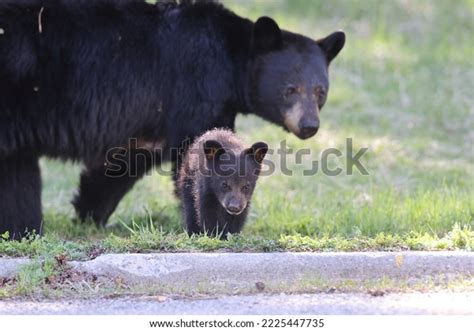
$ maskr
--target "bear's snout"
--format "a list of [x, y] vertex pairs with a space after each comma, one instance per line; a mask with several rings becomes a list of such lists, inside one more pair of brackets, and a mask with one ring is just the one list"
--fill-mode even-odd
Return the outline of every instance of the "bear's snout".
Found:
[[284, 125], [292, 132], [301, 139], [307, 139], [313, 136], [318, 132], [320, 123], [319, 122], [319, 109], [313, 104], [304, 104], [301, 102], [296, 102], [289, 110], [284, 113]]
[[313, 118], [303, 118], [300, 123], [299, 126], [300, 130], [299, 131], [299, 135], [301, 139], [305, 139], [309, 138], [313, 136], [318, 132], [319, 128], [319, 122], [317, 119]]
[[245, 208], [245, 203], [236, 198], [232, 198], [226, 203], [225, 208], [228, 213], [232, 215], [238, 215], [242, 213]]

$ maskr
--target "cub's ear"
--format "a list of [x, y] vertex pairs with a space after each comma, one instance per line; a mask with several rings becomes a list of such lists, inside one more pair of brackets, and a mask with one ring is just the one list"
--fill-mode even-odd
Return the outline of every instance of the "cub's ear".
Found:
[[221, 155], [224, 151], [223, 147], [222, 146], [218, 141], [214, 140], [207, 140], [209, 141], [205, 141], [203, 146], [205, 155], [208, 160], [212, 160]]
[[282, 33], [277, 23], [272, 19], [268, 17], [260, 17], [254, 25], [252, 35], [251, 47], [253, 55], [269, 52], [281, 48], [283, 43], [282, 39]]
[[337, 31], [324, 38], [317, 41], [318, 45], [319, 45], [326, 55], [327, 60], [328, 64], [335, 58], [345, 45], [345, 33], [341, 31]]
[[249, 148], [244, 151], [245, 154], [253, 156], [253, 157], [257, 163], [261, 164], [262, 163], [265, 156], [268, 151], [268, 146], [266, 143], [262, 142], [258, 142], [254, 144]]

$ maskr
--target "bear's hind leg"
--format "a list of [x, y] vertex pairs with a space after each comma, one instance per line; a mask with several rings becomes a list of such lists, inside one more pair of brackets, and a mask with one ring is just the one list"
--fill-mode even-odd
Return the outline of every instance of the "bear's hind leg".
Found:
[[97, 166], [89, 166], [81, 175], [79, 191], [72, 202], [81, 221], [85, 221], [91, 219], [98, 226], [104, 226], [110, 216], [114, 211], [121, 200], [133, 187], [135, 183], [145, 175], [152, 167], [155, 161], [155, 157], [151, 154], [147, 153], [135, 155], [140, 152], [135, 151], [128, 155], [122, 155], [121, 169], [113, 173], [109, 173], [105, 164]]
[[139, 178], [125, 176], [118, 178], [109, 177], [104, 173], [105, 169], [97, 169], [87, 170], [82, 173], [80, 181], [79, 194], [75, 196], [73, 203], [80, 221], [85, 221], [90, 218], [96, 225], [101, 226], [105, 225], [109, 217], [113, 213], [120, 201], [125, 195], [134, 185]]
[[11, 239], [19, 239], [30, 233], [36, 232], [37, 234], [41, 234], [42, 226], [41, 197], [41, 178], [38, 157], [34, 156], [14, 156], [4, 159], [0, 159], [0, 235], [8, 231]]

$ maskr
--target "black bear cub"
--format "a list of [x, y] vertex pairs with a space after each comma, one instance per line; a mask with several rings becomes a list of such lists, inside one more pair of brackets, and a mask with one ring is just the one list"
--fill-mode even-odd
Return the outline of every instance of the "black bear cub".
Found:
[[203, 233], [213, 236], [218, 236], [225, 239], [228, 233], [239, 233], [245, 223], [251, 199], [261, 168], [262, 162], [268, 150], [267, 144], [259, 141], [247, 149], [237, 136], [229, 130], [221, 129], [215, 129], [206, 132], [195, 140], [194, 144], [189, 148], [179, 172], [178, 185], [178, 193], [183, 205], [183, 211], [187, 229], [189, 235]]

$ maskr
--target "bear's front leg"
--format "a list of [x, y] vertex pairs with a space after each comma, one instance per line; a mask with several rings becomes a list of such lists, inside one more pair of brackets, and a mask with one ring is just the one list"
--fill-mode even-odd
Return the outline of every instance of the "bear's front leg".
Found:
[[92, 219], [97, 226], [104, 226], [112, 213], [113, 213], [120, 201], [133, 186], [140, 179], [151, 169], [156, 161], [157, 156], [152, 153], [145, 153], [131, 150], [115, 159], [115, 164], [109, 164], [104, 162], [99, 165], [89, 166], [82, 172], [80, 180], [79, 192], [74, 198], [72, 202], [81, 221]]
[[203, 230], [208, 236], [214, 237], [218, 237], [221, 239], [226, 239], [229, 232], [229, 225], [227, 221], [227, 217], [220, 204], [214, 197], [205, 196], [201, 198], [199, 207], [200, 213], [200, 223]]
[[18, 239], [34, 232], [41, 235], [42, 225], [41, 198], [41, 178], [38, 157], [34, 156], [18, 156], [14, 155], [5, 159], [0, 159], [0, 235], [8, 231], [10, 239]]
[[200, 228], [199, 223], [198, 217], [195, 204], [195, 198], [193, 192], [193, 186], [194, 184], [191, 178], [185, 178], [181, 186], [180, 193], [180, 197], [187, 231], [189, 236], [202, 233], [202, 229]]

